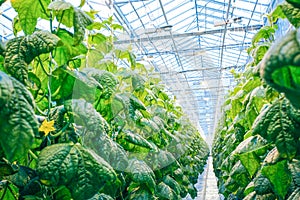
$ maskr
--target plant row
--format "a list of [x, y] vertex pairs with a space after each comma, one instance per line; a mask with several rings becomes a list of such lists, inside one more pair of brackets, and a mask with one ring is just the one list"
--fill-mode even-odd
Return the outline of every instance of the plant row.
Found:
[[[282, 199], [295, 200], [300, 198], [300, 117], [300, 98], [299, 94], [300, 74], [300, 32], [299, 28], [300, 16], [299, 2], [290, 1], [279, 5], [271, 14], [267, 15], [269, 24], [258, 31], [252, 40], [252, 46], [249, 51], [253, 61], [247, 65], [246, 71], [240, 74], [235, 74], [237, 85], [230, 93], [223, 107], [223, 117], [220, 121], [214, 142], [213, 149], [214, 168], [218, 181], [219, 191], [228, 199], [243, 199], [247, 200], [262, 199]], [[295, 27], [279, 39], [275, 39], [274, 35], [277, 29], [277, 22], [286, 18]]]
[[[0, 55], [0, 199], [77, 199], [181, 199], [189, 193], [193, 198], [198, 193], [194, 187], [199, 173], [203, 170], [209, 151], [208, 146], [199, 133], [183, 113], [181, 108], [167, 92], [160, 79], [154, 71], [137, 62], [134, 54], [128, 49], [118, 49], [114, 44], [116, 32], [123, 30], [122, 26], [114, 23], [112, 17], [100, 22], [94, 20], [95, 11], [85, 12], [81, 8], [86, 1], [81, 1], [80, 8], [61, 0], [56, 1], [44, 0], [16, 0], [10, 2], [18, 14], [14, 19], [13, 28], [16, 37], [1, 44]], [[39, 28], [39, 23], [43, 24], [43, 29]]]

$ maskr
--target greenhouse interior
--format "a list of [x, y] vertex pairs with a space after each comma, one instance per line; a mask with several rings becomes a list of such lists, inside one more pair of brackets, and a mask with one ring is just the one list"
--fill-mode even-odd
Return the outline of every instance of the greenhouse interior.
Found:
[[90, 0], [0, 0], [0, 200], [187, 200], [300, 200], [300, 0]]

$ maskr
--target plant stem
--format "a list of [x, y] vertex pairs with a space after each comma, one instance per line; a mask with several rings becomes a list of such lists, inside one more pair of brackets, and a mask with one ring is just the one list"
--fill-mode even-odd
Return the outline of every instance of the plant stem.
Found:
[[5, 187], [2, 195], [0, 199], [1, 200], [3, 200], [5, 196], [8, 186], [8, 182], [6, 180], [5, 185]]
[[70, 124], [70, 122], [69, 122], [57, 133], [52, 135], [50, 132], [51, 137], [55, 138], [61, 136], [69, 126]]
[[41, 1], [42, 0], [38, 0], [41, 6], [44, 13], [47, 17], [50, 17], [47, 13], [45, 8]]
[[0, 41], [0, 55], [5, 56], [4, 53], [5, 55], [5, 47], [2, 41]]
[[58, 32], [60, 28], [61, 22], [65, 12], [65, 10], [63, 10], [62, 13], [61, 18], [60, 18], [58, 26], [56, 32]]
[[36, 160], [38, 160], [38, 157], [30, 150], [27, 152]]
[[50, 73], [50, 75], [48, 77], [47, 90], [48, 88], [48, 109], [47, 114], [48, 118], [49, 118], [51, 107], [51, 100], [52, 102], [51, 95], [51, 76], [52, 78], [51, 74], [52, 74], [51, 66], [49, 67]]
[[42, 62], [42, 61], [38, 55], [38, 60], [42, 68], [42, 69], [47, 76], [51, 76], [50, 75], [46, 70], [44, 67], [43, 63]]

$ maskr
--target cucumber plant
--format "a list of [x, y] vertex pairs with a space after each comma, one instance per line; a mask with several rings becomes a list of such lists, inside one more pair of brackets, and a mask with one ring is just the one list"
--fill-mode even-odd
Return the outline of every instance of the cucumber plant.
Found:
[[[237, 81], [237, 85], [230, 93], [223, 107], [223, 119], [219, 122], [219, 126], [215, 136], [213, 148], [214, 168], [218, 179], [219, 191], [228, 199], [286, 199], [290, 200], [299, 199], [299, 184], [300, 136], [298, 132], [299, 128], [299, 97], [298, 93], [299, 77], [299, 31], [300, 11], [296, 4], [285, 2], [277, 7], [271, 14], [267, 15], [269, 24], [257, 32], [252, 41], [252, 45], [249, 49], [249, 54], [253, 57], [252, 62], [248, 64], [246, 71], [241, 74], [235, 74]], [[286, 17], [295, 28], [279, 39], [275, 39], [275, 34], [277, 27], [276, 21]]]
[[78, 8], [62, 0], [15, 0], [10, 2], [18, 14], [13, 21], [13, 30], [16, 37], [1, 44], [0, 55], [0, 199], [76, 199], [180, 199], [188, 194], [195, 198], [197, 192], [194, 185], [205, 164], [209, 151], [208, 146], [171, 96], [167, 95], [166, 90], [159, 77], [154, 76], [154, 72], [135, 60], [135, 55], [128, 49], [118, 49], [114, 44], [116, 32], [124, 30], [122, 26], [114, 22], [112, 17], [100, 22], [95, 21], [95, 11], [82, 11], [83, 1]]

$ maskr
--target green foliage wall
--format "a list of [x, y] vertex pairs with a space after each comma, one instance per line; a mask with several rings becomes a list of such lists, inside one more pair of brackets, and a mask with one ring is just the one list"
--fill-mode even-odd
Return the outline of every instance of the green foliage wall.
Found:
[[[267, 15], [270, 24], [264, 27], [254, 36], [249, 53], [252, 57], [252, 62], [248, 64], [246, 71], [241, 74], [235, 74], [238, 84], [230, 94], [223, 107], [224, 113], [215, 136], [213, 148], [214, 167], [218, 180], [219, 191], [228, 199], [243, 199], [247, 200], [262, 199], [282, 199], [295, 200], [300, 198], [300, 184], [299, 180], [300, 164], [300, 150], [299, 91], [299, 76], [300, 64], [299, 60], [300, 50], [300, 36], [299, 31], [300, 13], [299, 4], [289, 1], [279, 5], [272, 13]], [[274, 34], [277, 28], [276, 22], [279, 18], [287, 18], [294, 27], [294, 30], [290, 30], [284, 37], [275, 39]]]
[[[14, 19], [13, 28], [16, 37], [1, 45], [0, 60], [0, 199], [76, 199], [180, 199], [190, 193], [194, 198], [197, 192], [194, 187], [199, 173], [203, 170], [209, 151], [208, 146], [184, 115], [174, 99], [168, 96], [158, 77], [154, 76], [152, 70], [137, 62], [133, 53], [127, 49], [119, 49], [114, 46], [113, 32], [123, 30], [122, 26], [114, 23], [111, 17], [101, 22], [94, 21], [95, 11], [85, 12], [81, 8], [86, 1], [82, 0], [80, 6], [76, 7], [62, 0], [53, 1], [47, 0], [13, 0], [12, 5], [18, 14]], [[42, 18], [44, 27], [48, 24], [48, 28], [41, 30], [36, 27]], [[120, 62], [127, 63], [128, 67], [121, 67]], [[112, 34], [104, 35], [105, 31]]]

